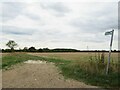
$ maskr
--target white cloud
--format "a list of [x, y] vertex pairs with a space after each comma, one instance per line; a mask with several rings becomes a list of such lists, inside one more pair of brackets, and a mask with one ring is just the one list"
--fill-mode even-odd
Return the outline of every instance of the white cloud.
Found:
[[[7, 14], [6, 11], [3, 12], [6, 18], [6, 19], [3, 23], [2, 21], [3, 29], [3, 34], [1, 38], [2, 38], [2, 45], [3, 49], [5, 47], [5, 43], [10, 39], [14, 39], [20, 46], [18, 47], [22, 48], [25, 46], [34, 46], [38, 48], [43, 47], [55, 48], [60, 47], [72, 48], [81, 49], [86, 49], [86, 46], [89, 46], [89, 48], [94, 49], [108, 49], [108, 43], [109, 37], [105, 37], [103, 33], [107, 30], [110, 30], [111, 28], [115, 28], [117, 32], [117, 29], [117, 8], [117, 3], [112, 3], [106, 2], [108, 3], [102, 2], [98, 3], [98, 2], [91, 3], [85, 2], [80, 3], [76, 2], [43, 2], [37, 3], [33, 2], [35, 3], [21, 3], [22, 7], [24, 6], [24, 10], [23, 8], [19, 8], [20, 12], [18, 12], [17, 11], [19, 6], [15, 5], [16, 9], [10, 9], [8, 10], [12, 10], [12, 18], [7, 11]], [[117, 49], [117, 38], [116, 31], [114, 41], [113, 48]], [[9, 7], [11, 7], [12, 3], [8, 3]], [[2, 7], [5, 8], [9, 8], [6, 6]], [[17, 12], [17, 16], [15, 13]]]
[[31, 28], [32, 29], [38, 26], [39, 25], [43, 25], [31, 19], [26, 16], [22, 15], [18, 15], [17, 17], [11, 20], [6, 21], [8, 22], [3, 23], [4, 27], [5, 25], [8, 26], [12, 26], [22, 28]]
[[0, 2], [25, 2], [29, 3], [34, 2], [118, 2], [120, 0], [98, 0], [100, 1], [96, 0], [3, 0]]

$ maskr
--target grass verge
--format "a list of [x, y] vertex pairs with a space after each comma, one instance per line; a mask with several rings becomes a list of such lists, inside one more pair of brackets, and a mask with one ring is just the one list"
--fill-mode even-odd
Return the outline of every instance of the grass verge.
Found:
[[24, 61], [31, 60], [41, 60], [55, 63], [56, 65], [61, 64], [65, 64], [66, 62], [66, 64], [71, 62], [69, 61], [67, 61], [62, 59], [50, 58], [41, 57], [37, 56], [30, 55], [23, 53], [18, 54], [20, 53], [12, 53], [7, 55], [3, 57], [2, 58], [2, 69], [6, 69], [12, 66], [13, 65], [24, 62]]
[[68, 64], [64, 66], [60, 66], [62, 73], [65, 77], [70, 78], [77, 79], [75, 80], [86, 82], [84, 83], [89, 84], [102, 87], [105, 88], [118, 88], [120, 85], [119, 83], [120, 79], [119, 80], [120, 73], [111, 73], [108, 75], [95, 73], [91, 73], [86, 71], [80, 67], [80, 65], [69, 63], [71, 64]]

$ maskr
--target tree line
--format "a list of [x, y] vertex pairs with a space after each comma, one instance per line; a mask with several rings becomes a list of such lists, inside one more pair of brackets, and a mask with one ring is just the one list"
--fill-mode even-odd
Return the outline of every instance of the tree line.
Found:
[[[53, 49], [45, 48], [41, 48], [37, 49], [34, 47], [33, 46], [28, 48], [29, 47], [25, 47], [22, 49], [18, 49], [18, 50], [14, 48], [18, 47], [18, 45], [15, 41], [11, 40], [9, 40], [6, 44], [7, 47], [8, 45], [9, 49], [0, 49], [0, 51], [5, 52], [109, 52], [104, 50], [98, 51], [100, 50], [86, 51], [87, 50], [82, 51], [75, 49], [59, 48]], [[119, 52], [115, 50], [114, 50], [111, 52]]]
[[35, 49], [35, 47], [26, 48], [26, 46], [24, 49], [14, 50], [14, 51], [10, 49], [2, 49], [2, 52], [79, 52], [79, 50], [73, 49], [63, 49], [59, 48], [57, 49], [53, 49], [45, 48]]

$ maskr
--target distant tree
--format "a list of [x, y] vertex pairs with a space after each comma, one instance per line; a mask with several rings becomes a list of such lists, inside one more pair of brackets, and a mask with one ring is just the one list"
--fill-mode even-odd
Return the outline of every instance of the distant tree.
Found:
[[28, 50], [31, 52], [35, 52], [36, 51], [35, 47], [30, 47]]
[[12, 52], [11, 49], [3, 49], [3, 52]]
[[15, 41], [11, 40], [10, 39], [6, 45], [7, 46], [12, 50], [10, 51], [14, 51], [14, 47], [15, 49], [18, 45]]
[[15, 50], [18, 52], [22, 52], [22, 49], [20, 47], [19, 50]]
[[50, 51], [49, 48], [43, 48], [43, 52], [49, 52]]
[[41, 49], [38, 49], [38, 52], [43, 52], [43, 49], [39, 48]]
[[117, 50], [114, 50], [115, 53]]
[[28, 51], [28, 48], [26, 47], [24, 47], [23, 51], [26, 52]]

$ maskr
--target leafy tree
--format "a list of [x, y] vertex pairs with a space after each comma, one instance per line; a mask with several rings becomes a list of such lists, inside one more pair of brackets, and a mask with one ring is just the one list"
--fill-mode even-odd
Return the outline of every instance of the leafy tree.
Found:
[[39, 48], [41, 49], [38, 49], [38, 52], [43, 52], [43, 49]]
[[31, 52], [35, 52], [36, 51], [35, 47], [30, 47], [28, 50]]
[[26, 47], [24, 47], [23, 51], [26, 52], [28, 51], [28, 48]]
[[14, 48], [18, 46], [18, 45], [15, 41], [11, 40], [10, 39], [6, 45], [7, 46], [12, 50], [10, 51], [14, 51]]
[[49, 52], [50, 51], [49, 48], [43, 48], [44, 53], [45, 52]]

